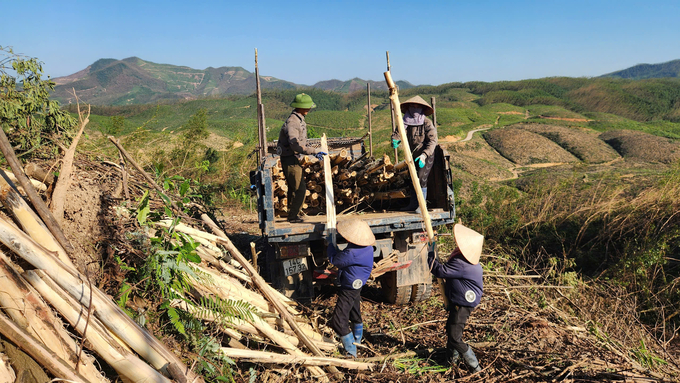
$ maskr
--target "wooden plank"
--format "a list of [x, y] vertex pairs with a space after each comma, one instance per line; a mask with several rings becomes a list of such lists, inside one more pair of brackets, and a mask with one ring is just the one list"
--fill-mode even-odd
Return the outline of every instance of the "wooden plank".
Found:
[[[326, 209], [327, 221], [326, 228], [327, 234], [329, 234], [331, 238], [331, 242], [334, 246], [336, 243], [336, 215], [333, 191], [333, 184], [332, 179], [330, 159], [328, 155], [325, 155], [323, 163], [326, 194]], [[328, 153], [327, 137], [324, 133], [321, 139], [321, 151]]]

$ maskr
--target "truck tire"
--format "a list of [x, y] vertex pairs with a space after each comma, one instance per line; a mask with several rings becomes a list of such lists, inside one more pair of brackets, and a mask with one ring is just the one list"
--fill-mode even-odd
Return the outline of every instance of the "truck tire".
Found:
[[430, 297], [431, 293], [432, 285], [431, 283], [422, 283], [420, 284], [412, 285], [412, 290], [410, 300], [413, 304], [419, 302], [426, 300]]
[[387, 301], [399, 305], [405, 305], [411, 300], [412, 292], [412, 285], [397, 287], [397, 271], [393, 271], [387, 273], [381, 277], [381, 285], [383, 293]]

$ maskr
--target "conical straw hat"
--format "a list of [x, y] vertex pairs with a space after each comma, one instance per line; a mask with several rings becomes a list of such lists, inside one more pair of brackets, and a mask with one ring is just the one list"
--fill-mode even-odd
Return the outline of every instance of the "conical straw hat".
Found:
[[337, 232], [349, 242], [362, 246], [369, 246], [375, 244], [375, 237], [367, 223], [360, 219], [350, 219], [348, 220], [344, 220], [337, 223]]
[[456, 224], [454, 227], [454, 237], [457, 245], [463, 255], [470, 263], [474, 265], [478, 263], [481, 255], [484, 240], [484, 236], [477, 232], [461, 224]]
[[431, 115], [434, 113], [434, 109], [421, 97], [419, 96], [415, 96], [403, 102], [400, 102], [400, 108], [403, 114], [407, 109], [405, 109], [408, 103], [421, 105], [423, 108], [423, 114], [427, 116], [427, 115]]

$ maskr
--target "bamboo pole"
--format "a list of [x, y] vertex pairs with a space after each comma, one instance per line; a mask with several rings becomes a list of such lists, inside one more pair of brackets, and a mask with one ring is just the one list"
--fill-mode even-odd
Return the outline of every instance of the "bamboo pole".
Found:
[[59, 225], [41, 197], [36, 192], [32, 185], [24, 173], [20, 163], [13, 150], [4, 132], [4, 130], [0, 129], [0, 150], [17, 178], [20, 186], [23, 188], [38, 214], [49, 230], [68, 254], [74, 253], [74, 249], [65, 236]]
[[398, 91], [389, 71], [384, 73], [385, 78], [390, 91], [390, 97], [391, 103], [394, 107], [395, 111], [398, 129], [404, 145], [404, 152], [413, 184], [414, 189], [416, 193], [428, 238], [430, 241], [434, 239], [434, 234], [429, 214], [419, 181], [417, 173], [408, 142], [406, 133], [401, 115]]
[[0, 312], [0, 333], [18, 347], [24, 351], [34, 359], [54, 376], [60, 379], [65, 379], [74, 382], [88, 383], [86, 378], [69, 368], [65, 362], [42, 344]]
[[221, 350], [225, 355], [231, 358], [245, 360], [256, 363], [294, 364], [300, 364], [306, 366], [334, 366], [356, 370], [372, 370], [374, 364], [370, 363], [357, 362], [350, 360], [326, 357], [297, 356], [285, 355], [270, 352], [250, 350], [241, 350], [223, 347]]
[[[324, 356], [320, 350], [304, 333], [297, 324], [295, 320], [280, 300], [276, 299], [271, 292], [271, 287], [264, 280], [252, 267], [228, 238], [229, 237], [218, 237], [218, 241], [222, 243], [232, 255], [250, 275], [254, 283], [267, 299], [276, 309], [283, 318], [287, 322], [298, 337], [305, 345], [309, 349], [317, 356]], [[327, 369], [338, 377], [343, 376], [336, 368], [331, 366]], [[207, 215], [202, 215], [202, 218], [208, 218]], [[212, 226], [216, 226], [213, 221]]]
[[[168, 379], [163, 376], [128, 350], [120, 346], [99, 321], [91, 319], [87, 331], [87, 340], [89, 346], [123, 377], [134, 383], [144, 383], [148, 382], [169, 383]], [[82, 335], [86, 324], [83, 316], [82, 307], [65, 292], [60, 288], [41, 270], [24, 272], [24, 276], [41, 295], [45, 299]]]

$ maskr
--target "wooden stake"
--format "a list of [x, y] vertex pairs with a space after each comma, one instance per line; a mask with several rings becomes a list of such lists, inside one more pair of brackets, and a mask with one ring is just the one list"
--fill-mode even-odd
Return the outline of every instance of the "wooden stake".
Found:
[[371, 83], [367, 82], [367, 103], [368, 101], [367, 110], [368, 121], [369, 139], [369, 154], [372, 158], [373, 154], [373, 145], [372, 134], [371, 113], [371, 107], [370, 88], [370, 84]]
[[[328, 236], [330, 234], [331, 242], [335, 247], [336, 241], [336, 216], [333, 189], [333, 185], [331, 171], [330, 160], [328, 156], [324, 156], [323, 166], [324, 168], [324, 176], [326, 192], [326, 209], [327, 219], [326, 230]], [[327, 137], [324, 132], [321, 139], [321, 151], [328, 153]]]

